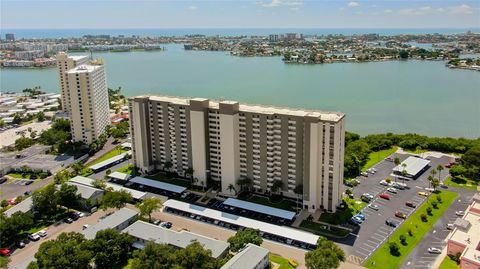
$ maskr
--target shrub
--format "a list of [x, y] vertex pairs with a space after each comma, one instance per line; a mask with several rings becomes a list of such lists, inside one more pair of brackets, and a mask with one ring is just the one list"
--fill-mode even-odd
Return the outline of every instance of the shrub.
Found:
[[413, 232], [412, 229], [408, 229], [408, 232], [409, 236], [413, 237], [411, 236], [413, 236]]
[[394, 256], [400, 256], [400, 251], [399, 251], [400, 249], [397, 243], [395, 242], [390, 242], [389, 245], [390, 254]]
[[426, 214], [421, 214], [421, 216], [420, 217], [423, 222], [427, 222], [428, 221], [427, 216]]
[[461, 252], [458, 252], [454, 255], [450, 254], [448, 255], [452, 261], [455, 261], [458, 265], [460, 262]]
[[406, 237], [406, 236], [402, 234], [402, 236], [401, 234], [399, 238], [401, 243], [401, 244], [405, 246], [406, 244], [407, 246]]
[[437, 203], [442, 203], [442, 199], [440, 195], [436, 195], [436, 200], [439, 202]]
[[428, 215], [430, 215], [431, 217], [432, 213], [432, 208], [431, 207], [427, 207], [426, 211]]
[[0, 203], [1, 207], [4, 207], [8, 206], [8, 201], [5, 199], [3, 199]]
[[385, 181], [389, 183], [393, 182], [392, 181], [390, 178], [386, 178]]
[[434, 200], [431, 204], [434, 209], [438, 209], [438, 203], [435, 201]]

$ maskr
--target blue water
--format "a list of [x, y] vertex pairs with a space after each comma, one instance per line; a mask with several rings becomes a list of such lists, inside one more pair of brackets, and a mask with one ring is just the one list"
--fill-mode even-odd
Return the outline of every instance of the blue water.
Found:
[[319, 35], [338, 34], [349, 35], [374, 33], [382, 35], [413, 34], [431, 34], [436, 33], [445, 34], [464, 33], [469, 30], [476, 33], [480, 32], [480, 28], [475, 28], [471, 29], [465, 28], [423, 28], [407, 29], [395, 28], [391, 29], [385, 28], [322, 28], [318, 29], [312, 28], [260, 28], [244, 29], [222, 28], [166, 28], [162, 29], [0, 29], [0, 33], [3, 39], [6, 33], [14, 33], [16, 38], [49, 38], [72, 37], [80, 37], [87, 34], [95, 35], [106, 34], [113, 36], [123, 35], [128, 36], [134, 35], [145, 36], [182, 36], [192, 34], [201, 34], [209, 36], [218, 36], [262, 35], [287, 33], [288, 32], [302, 33], [306, 35]]

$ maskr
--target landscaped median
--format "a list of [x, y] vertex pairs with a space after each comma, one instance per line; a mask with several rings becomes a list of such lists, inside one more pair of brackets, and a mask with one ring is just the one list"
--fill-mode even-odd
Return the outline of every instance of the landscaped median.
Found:
[[451, 178], [453, 177], [449, 177], [444, 181], [444, 185], [449, 186], [468, 189], [477, 190], [478, 184], [477, 182], [469, 179], [466, 179], [461, 177]]
[[274, 263], [279, 265], [280, 266], [276, 269], [294, 269], [295, 267], [290, 264], [288, 259], [285, 258], [281, 256], [274, 254], [271, 253], [269, 256], [269, 259], [271, 263]]
[[[368, 268], [377, 268], [381, 269], [396, 268], [400, 265], [407, 255], [409, 254], [443, 214], [453, 201], [455, 200], [457, 193], [445, 191], [438, 191], [438, 193], [432, 195], [400, 226], [384, 244], [380, 246], [377, 250], [369, 259], [365, 261], [363, 265]], [[391, 247], [392, 242], [398, 247], [397, 253], [392, 254]], [[422, 215], [427, 215], [427, 222], [422, 221]], [[431, 214], [427, 213], [429, 207], [431, 210]], [[403, 245], [401, 242], [401, 236], [403, 240]], [[435, 203], [437, 208], [434, 207]]]
[[347, 229], [336, 227], [338, 226], [333, 226], [325, 224], [315, 222], [307, 220], [305, 220], [301, 222], [300, 227], [304, 230], [320, 235], [328, 237], [342, 238], [347, 236], [351, 231]]

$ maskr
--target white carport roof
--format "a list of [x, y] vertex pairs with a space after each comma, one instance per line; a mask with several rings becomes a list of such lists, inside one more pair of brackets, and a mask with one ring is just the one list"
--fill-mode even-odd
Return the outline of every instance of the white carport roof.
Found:
[[255, 203], [245, 201], [233, 198], [228, 198], [223, 204], [234, 207], [248, 210], [264, 214], [282, 218], [285, 219], [292, 220], [295, 216], [295, 212], [285, 210], [271, 207]]
[[[399, 165], [394, 168], [393, 171], [402, 173], [401, 172], [405, 169], [408, 175], [413, 176], [415, 176], [422, 170], [430, 163], [430, 161], [422, 158], [416, 157], [411, 157], [413, 156], [409, 157], [405, 160]], [[407, 165], [404, 168], [403, 164]]]
[[282, 237], [287, 238], [312, 245], [316, 245], [319, 238], [317, 235], [288, 227], [276, 225], [251, 219], [249, 218], [239, 216], [204, 207], [183, 202], [171, 199], [165, 202], [164, 206], [174, 209], [209, 218], [243, 227], [247, 227], [255, 229], [258, 229], [263, 232]]
[[136, 177], [130, 180], [130, 182], [131, 182], [151, 187], [160, 189], [165, 190], [176, 193], [181, 193], [185, 191], [187, 189], [184, 187], [175, 185], [163, 182], [150, 179], [142, 177]]

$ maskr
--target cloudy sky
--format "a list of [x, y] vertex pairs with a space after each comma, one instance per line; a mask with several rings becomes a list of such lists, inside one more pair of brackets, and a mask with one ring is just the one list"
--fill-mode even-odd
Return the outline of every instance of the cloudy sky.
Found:
[[406, 0], [400, 1], [374, 1], [360, 0], [356, 1], [326, 0], [259, 0], [255, 1], [239, 0], [181, 1], [149, 0], [28, 0], [0, 0], [1, 28], [7, 29], [18, 28], [161, 28], [480, 28], [480, 0], [468, 1], [435, 0], [427, 1]]

